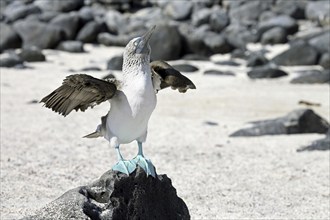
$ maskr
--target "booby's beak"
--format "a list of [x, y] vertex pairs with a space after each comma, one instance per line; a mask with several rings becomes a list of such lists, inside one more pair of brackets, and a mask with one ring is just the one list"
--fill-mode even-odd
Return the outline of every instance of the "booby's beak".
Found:
[[157, 26], [154, 26], [144, 34], [141, 38], [139, 43], [138, 44], [136, 51], [136, 53], [140, 54], [144, 54], [147, 53], [148, 49], [149, 40], [150, 40], [152, 34], [156, 27]]

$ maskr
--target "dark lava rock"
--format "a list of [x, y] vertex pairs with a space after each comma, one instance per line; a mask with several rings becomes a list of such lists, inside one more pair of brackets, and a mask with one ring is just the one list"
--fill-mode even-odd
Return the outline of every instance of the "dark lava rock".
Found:
[[273, 11], [277, 13], [278, 14], [284, 14], [296, 19], [304, 19], [305, 17], [305, 7], [307, 2], [305, 1], [294, 1], [282, 0], [278, 0], [277, 2], [276, 0], [276, 4], [273, 8]]
[[319, 53], [330, 53], [330, 31], [329, 31], [322, 34], [312, 38], [308, 41], [309, 44], [315, 48], [316, 48]]
[[29, 47], [31, 48], [26, 48], [22, 49], [22, 51], [17, 55], [23, 60], [29, 62], [41, 62], [46, 60], [46, 58], [44, 54], [43, 54], [41, 50], [35, 47]]
[[165, 13], [175, 20], [182, 21], [180, 20], [185, 20], [189, 18], [191, 14], [193, 5], [193, 2], [189, 1], [169, 1], [165, 8]]
[[81, 8], [78, 13], [79, 16], [81, 21], [85, 24], [92, 21], [93, 19], [94, 21], [94, 12], [92, 8], [92, 7], [85, 6]]
[[327, 133], [325, 138], [313, 141], [310, 145], [302, 147], [298, 149], [297, 148], [297, 152], [308, 151], [320, 150], [324, 151], [326, 150], [330, 150], [330, 128]]
[[31, 4], [24, 4], [23, 2], [17, 1], [13, 1], [12, 3], [8, 5], [4, 11], [3, 15], [4, 15], [7, 22], [14, 22], [17, 20], [22, 19], [32, 14], [40, 14], [41, 12], [40, 8], [35, 5]]
[[179, 32], [176, 27], [165, 24], [163, 25], [158, 25], [156, 30], [154, 31], [149, 43], [152, 49], [152, 51], [150, 59], [153, 60], [174, 60], [180, 58], [181, 52], [182, 43], [181, 42], [181, 36]]
[[80, 9], [84, 4], [84, 0], [37, 0], [33, 2], [35, 3], [34, 4], [41, 8], [41, 10], [46, 11], [52, 11], [67, 12]]
[[208, 70], [204, 72], [204, 75], [209, 75], [224, 76], [235, 76], [235, 74], [233, 72], [229, 71], [212, 70], [211, 70]]
[[13, 67], [22, 66], [23, 64], [23, 60], [18, 56], [14, 53], [7, 53], [3, 55], [2, 56], [0, 59], [0, 67]]
[[131, 39], [131, 37], [127, 35], [115, 35], [108, 33], [105, 32], [103, 33], [98, 34], [97, 39], [97, 41], [101, 44], [105, 45], [106, 46], [121, 46], [125, 47], [127, 44]]
[[330, 53], [324, 53], [321, 57], [319, 61], [319, 65], [320, 65], [325, 69], [330, 69]]
[[289, 16], [285, 15], [279, 15], [279, 16], [271, 18], [265, 21], [261, 21], [259, 24], [259, 33], [262, 34], [271, 29], [275, 27], [279, 27], [283, 28], [286, 32], [288, 34], [293, 34], [297, 32], [299, 27], [296, 21], [297, 20], [295, 20]]
[[17, 48], [21, 47], [22, 41], [18, 34], [15, 32], [11, 26], [1, 22], [0, 25], [0, 52], [2, 52], [4, 50], [12, 48]]
[[46, 24], [41, 22], [25, 20], [21, 20], [16, 22], [15, 21], [14, 28], [19, 35], [23, 40], [23, 47], [27, 47], [36, 46], [41, 49], [52, 48], [56, 47], [60, 40], [63, 39], [63, 34], [61, 30], [55, 27]]
[[64, 32], [66, 41], [67, 40], [71, 40], [74, 39], [77, 33], [79, 27], [79, 23], [80, 19], [79, 15], [75, 13], [63, 13], [65, 14], [60, 14], [53, 19], [51, 20], [50, 24], [55, 27], [56, 27]]
[[102, 28], [102, 24], [101, 24], [98, 22], [94, 21], [90, 21], [79, 31], [77, 36], [76, 39], [77, 40], [81, 41], [85, 43], [92, 43], [96, 41], [98, 35]]
[[290, 134], [313, 133], [326, 133], [329, 128], [329, 123], [318, 115], [311, 109], [298, 109], [300, 110], [295, 110], [291, 112], [287, 115], [279, 118], [269, 120], [252, 122], [251, 121], [252, 127], [246, 128], [241, 129], [235, 132], [230, 135], [231, 137], [246, 136], [254, 136], [271, 135]]
[[268, 59], [261, 53], [251, 53], [248, 57], [247, 62], [247, 66], [250, 67], [262, 66], [268, 63]]
[[319, 21], [320, 24], [325, 25], [323, 26], [329, 25], [330, 15], [330, 5], [328, 0], [323, 0], [325, 1], [309, 1], [305, 9], [305, 14], [307, 19], [314, 21]]
[[302, 74], [299, 76], [291, 80], [290, 83], [295, 84], [306, 84], [325, 83], [329, 83], [330, 81], [330, 69], [326, 69], [328, 70], [321, 71], [317, 70], [311, 71], [307, 71], [307, 73]]
[[304, 43], [300, 44], [293, 45], [287, 50], [273, 58], [272, 61], [278, 65], [290, 66], [299, 65], [313, 65], [317, 64], [318, 54], [318, 53], [315, 48]]
[[247, 75], [252, 79], [273, 78], [276, 78], [289, 75], [287, 73], [279, 69], [268, 66], [260, 66], [262, 67], [257, 67], [248, 72]]
[[275, 27], [266, 31], [262, 34], [261, 41], [262, 44], [279, 44], [286, 43], [288, 40], [287, 35], [288, 35], [284, 28], [279, 27]]
[[63, 41], [58, 45], [57, 49], [59, 50], [75, 53], [80, 53], [85, 52], [84, 50], [83, 43], [79, 41]]
[[128, 176], [111, 170], [103, 174], [99, 179], [88, 185], [75, 188], [67, 192], [57, 199], [47, 205], [43, 208], [37, 211], [35, 215], [23, 219], [26, 220], [39, 220], [50, 219], [65, 220], [69, 219], [84, 220], [89, 219], [98, 220], [102, 220], [147, 219], [155, 219], [159, 220], [178, 219], [186, 220], [190, 219], [188, 208], [182, 199], [177, 196], [176, 190], [172, 185], [171, 180], [165, 175], [158, 175], [157, 178], [147, 177], [143, 169], [137, 168], [137, 170]]
[[199, 70], [198, 68], [192, 65], [188, 64], [175, 64], [177, 65], [172, 65], [174, 69], [175, 69], [181, 72], [194, 72]]
[[123, 60], [123, 56], [114, 56], [116, 57], [112, 57], [107, 63], [107, 69], [110, 70], [122, 70]]

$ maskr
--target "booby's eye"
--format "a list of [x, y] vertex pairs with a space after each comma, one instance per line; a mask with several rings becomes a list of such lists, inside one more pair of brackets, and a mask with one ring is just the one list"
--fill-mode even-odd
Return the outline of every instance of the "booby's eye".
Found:
[[136, 40], [134, 43], [134, 46], [137, 46], [138, 44], [138, 42]]

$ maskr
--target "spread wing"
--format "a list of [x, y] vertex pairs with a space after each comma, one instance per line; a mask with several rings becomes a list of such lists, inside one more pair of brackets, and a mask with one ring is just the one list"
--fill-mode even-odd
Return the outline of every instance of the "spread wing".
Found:
[[69, 114], [73, 110], [79, 111], [77, 110], [85, 111], [88, 107], [92, 107], [103, 102], [112, 98], [116, 92], [117, 88], [114, 82], [101, 80], [85, 74], [75, 74], [66, 77], [63, 82], [62, 85], [47, 96], [43, 98], [40, 102], [43, 102], [45, 107], [49, 108], [56, 112], [65, 116]]
[[167, 63], [163, 61], [154, 61], [150, 63], [151, 68], [153, 84], [156, 92], [160, 90], [165, 88], [170, 87], [173, 89], [178, 89], [179, 92], [184, 93], [189, 89], [196, 89], [196, 88], [192, 81], [183, 75], [182, 74]]

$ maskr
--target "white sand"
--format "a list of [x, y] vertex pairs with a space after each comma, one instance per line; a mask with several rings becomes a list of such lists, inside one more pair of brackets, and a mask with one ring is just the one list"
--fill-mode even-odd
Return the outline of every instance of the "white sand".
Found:
[[[145, 147], [145, 153], [155, 164], [159, 174], [165, 173], [171, 178], [179, 196], [185, 201], [190, 211], [192, 219], [326, 219], [330, 218], [329, 165], [329, 151], [303, 152], [297, 154], [296, 149], [322, 137], [318, 134], [268, 136], [252, 138], [228, 138], [229, 134], [242, 127], [249, 121], [267, 119], [282, 116], [295, 109], [303, 107], [298, 105], [299, 100], [305, 100], [321, 103], [322, 107], [313, 107], [314, 111], [329, 120], [329, 85], [293, 85], [288, 83], [291, 76], [279, 79], [251, 81], [246, 76], [246, 69], [242, 67], [216, 66], [221, 70], [230, 70], [238, 73], [238, 77], [203, 76], [201, 71], [217, 67], [211, 63], [192, 61], [202, 69], [199, 73], [187, 74], [195, 83], [197, 90], [183, 94], [170, 90], [161, 91], [158, 95], [158, 105], [150, 121], [148, 137]], [[68, 69], [79, 69], [86, 66], [95, 65], [105, 69], [107, 59], [122, 52], [122, 48], [88, 47], [89, 53], [83, 54], [72, 54], [54, 51], [47, 51], [48, 62], [30, 64], [34, 69], [20, 70], [1, 68], [1, 219], [17, 219], [32, 213], [70, 189], [90, 182], [104, 173], [117, 161], [114, 152], [104, 139], [84, 139], [80, 137], [94, 130], [110, 106], [106, 103], [84, 113], [72, 113], [66, 118], [54, 113], [38, 104], [26, 104], [33, 99], [39, 100], [60, 85], [65, 76], [71, 74]], [[126, 158], [131, 158], [138, 152], [135, 142], [121, 147]], [[108, 71], [87, 73], [97, 77], [105, 76]], [[205, 125], [205, 121], [217, 122], [218, 126]], [[224, 58], [215, 55], [214, 59]]]

